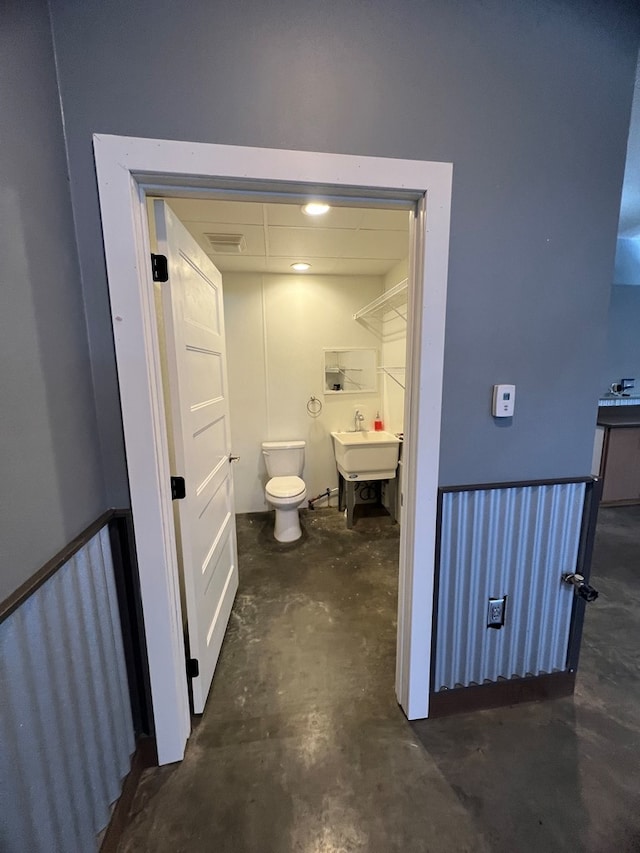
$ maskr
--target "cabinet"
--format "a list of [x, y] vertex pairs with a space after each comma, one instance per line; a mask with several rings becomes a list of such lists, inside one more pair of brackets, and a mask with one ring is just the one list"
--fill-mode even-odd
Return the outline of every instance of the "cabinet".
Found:
[[608, 427], [605, 432], [603, 457], [601, 470], [604, 481], [603, 488], [602, 503], [623, 503], [627, 504], [640, 503], [640, 426], [632, 427]]

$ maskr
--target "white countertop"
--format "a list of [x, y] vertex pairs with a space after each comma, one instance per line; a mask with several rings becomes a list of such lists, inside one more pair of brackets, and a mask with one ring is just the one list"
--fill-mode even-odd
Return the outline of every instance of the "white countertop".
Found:
[[617, 406], [640, 405], [640, 393], [628, 396], [610, 395], [605, 395], [599, 399], [599, 407], [613, 406]]

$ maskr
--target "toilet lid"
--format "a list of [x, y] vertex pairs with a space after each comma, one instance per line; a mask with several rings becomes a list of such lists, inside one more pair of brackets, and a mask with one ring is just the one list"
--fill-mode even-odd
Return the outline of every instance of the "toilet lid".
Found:
[[286, 498], [293, 497], [302, 493], [305, 488], [305, 484], [303, 480], [296, 476], [283, 476], [279, 477], [275, 477], [269, 480], [266, 486], [266, 491], [274, 497], [281, 498]]

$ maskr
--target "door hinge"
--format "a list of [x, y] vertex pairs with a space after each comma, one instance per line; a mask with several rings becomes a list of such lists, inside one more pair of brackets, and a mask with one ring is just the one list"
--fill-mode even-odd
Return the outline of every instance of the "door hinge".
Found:
[[168, 282], [168, 264], [167, 257], [163, 255], [151, 253], [151, 259], [152, 277], [154, 282]]
[[187, 661], [187, 676], [190, 678], [194, 678], [199, 676], [199, 663], [198, 659], [193, 658], [189, 658]]
[[171, 492], [172, 500], [177, 500], [184, 499], [186, 495], [186, 490], [185, 479], [182, 477], [176, 477], [172, 476], [170, 479], [171, 485]]

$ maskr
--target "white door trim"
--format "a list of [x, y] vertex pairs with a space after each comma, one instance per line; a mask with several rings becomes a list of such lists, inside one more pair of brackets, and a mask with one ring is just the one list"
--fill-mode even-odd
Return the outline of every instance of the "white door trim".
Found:
[[231, 185], [248, 191], [260, 188], [297, 194], [319, 186], [337, 196], [357, 195], [359, 199], [415, 200], [419, 208], [412, 230], [409, 347], [411, 366], [407, 379], [404, 467], [405, 519], [401, 532], [396, 697], [410, 720], [428, 716], [441, 407], [452, 172], [452, 164], [123, 137], [96, 134], [94, 144], [134, 525], [135, 530], [159, 763], [181, 760], [190, 730], [174, 529], [169, 482], [168, 450], [149, 259], [150, 248], [145, 205], [145, 186], [179, 190], [181, 195], [195, 187], [201, 192]]

